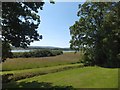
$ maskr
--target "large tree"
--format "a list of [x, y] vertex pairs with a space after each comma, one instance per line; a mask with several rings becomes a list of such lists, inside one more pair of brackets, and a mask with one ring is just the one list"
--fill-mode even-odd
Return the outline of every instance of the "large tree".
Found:
[[82, 5], [83, 6], [79, 5], [79, 10], [77, 15], [80, 17], [79, 21], [76, 21], [74, 25], [70, 27], [70, 33], [72, 37], [71, 41], [70, 42], [71, 44], [71, 48], [80, 51], [78, 50], [82, 50], [84, 53], [85, 57], [83, 61], [85, 64], [90, 65], [94, 65], [96, 64], [102, 66], [120, 66], [120, 28], [120, 2], [86, 2]]
[[38, 9], [40, 8], [42, 10], [44, 2], [2, 2], [2, 53], [3, 51], [2, 56], [3, 59], [10, 56], [11, 55], [10, 50], [10, 46], [8, 45], [11, 45], [17, 47], [22, 47], [24, 48], [28, 46], [26, 45], [30, 45], [30, 43], [36, 40], [37, 41], [41, 39], [43, 37], [40, 35], [39, 34], [36, 29], [37, 29], [39, 24], [40, 24], [40, 16], [38, 14]]

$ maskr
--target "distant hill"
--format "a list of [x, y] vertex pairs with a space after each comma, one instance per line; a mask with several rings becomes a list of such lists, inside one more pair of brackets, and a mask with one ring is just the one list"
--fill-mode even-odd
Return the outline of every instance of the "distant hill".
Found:
[[50, 46], [28, 46], [30, 47], [23, 49], [25, 48], [15, 47], [12, 46], [11, 49], [14, 50], [24, 50], [37, 49], [45, 49], [58, 50], [66, 50], [67, 51], [72, 49], [69, 48], [63, 48]]

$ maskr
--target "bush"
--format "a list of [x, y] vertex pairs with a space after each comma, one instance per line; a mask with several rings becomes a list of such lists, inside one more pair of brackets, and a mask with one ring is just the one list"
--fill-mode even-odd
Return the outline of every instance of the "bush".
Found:
[[13, 52], [13, 58], [23, 57], [23, 52]]
[[60, 50], [51, 50], [47, 49], [43, 49], [41, 50], [37, 50], [26, 52], [21, 52], [17, 53], [19, 52], [14, 52], [13, 54], [13, 58], [17, 58], [21, 57], [25, 58], [32, 57], [46, 57], [60, 55], [64, 53]]
[[2, 75], [2, 83], [7, 83], [13, 80], [13, 74], [6, 74]]
[[85, 53], [83, 53], [82, 59], [81, 57], [80, 63], [83, 63], [85, 67], [86, 66], [94, 66], [95, 64], [95, 62], [92, 56], [92, 52], [90, 53], [88, 53], [91, 51], [89, 51]]
[[52, 56], [60, 55], [64, 53], [60, 50], [52, 50]]
[[31, 52], [24, 52], [22, 56], [23, 57], [28, 58], [29, 56], [30, 58], [32, 54], [31, 53]]

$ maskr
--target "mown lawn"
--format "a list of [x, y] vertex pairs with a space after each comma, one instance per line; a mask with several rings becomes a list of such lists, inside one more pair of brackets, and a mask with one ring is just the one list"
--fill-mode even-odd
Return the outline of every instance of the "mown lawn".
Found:
[[[11, 76], [7, 77], [9, 78], [7, 79], [12, 78], [12, 80], [16, 81], [19, 80], [32, 77], [41, 75], [45, 75], [46, 74], [58, 72], [71, 69], [76, 68], [83, 67], [83, 64], [72, 64], [68, 65], [62, 65], [49, 67], [37, 68], [32, 69], [20, 70], [8, 71], [0, 72], [0, 75], [3, 75], [4, 78], [6, 74], [11, 74]], [[3, 83], [5, 81], [3, 78]]]
[[10, 87], [16, 88], [14, 87], [19, 88], [17, 87], [26, 88], [33, 88], [50, 87], [51, 85], [54, 86], [72, 86], [74, 88], [117, 88], [118, 86], [118, 71], [117, 67], [116, 69], [109, 68], [93, 67], [84, 67], [82, 68], [71, 69], [69, 70], [53, 73], [47, 74], [46, 75], [38, 76], [30, 78], [17, 81], [17, 83], [12, 83], [5, 85], [10, 88]]
[[75, 53], [73, 52], [69, 53], [65, 53], [62, 55], [55, 56], [51, 57], [47, 57], [33, 58], [19, 58], [7, 59], [6, 62], [5, 61], [2, 65], [2, 70], [5, 71], [19, 70], [30, 69], [37, 68], [46, 67], [55, 66], [69, 64], [75, 63], [79, 62], [79, 61], [82, 56], [82, 54], [80, 53], [73, 54]]
[[79, 63], [80, 64], [73, 64], [61, 65], [49, 67], [36, 68], [30, 69], [19, 70], [7, 71], [0, 72], [0, 75], [7, 74], [21, 74], [32, 73], [30, 74], [34, 73], [38, 73], [39, 72], [40, 73], [41, 72], [45, 73], [43, 72], [48, 72], [54, 70], [58, 70], [64, 68], [62, 69], [67, 68], [72, 68], [76, 67], [74, 68], [79, 67], [83, 67], [83, 64]]

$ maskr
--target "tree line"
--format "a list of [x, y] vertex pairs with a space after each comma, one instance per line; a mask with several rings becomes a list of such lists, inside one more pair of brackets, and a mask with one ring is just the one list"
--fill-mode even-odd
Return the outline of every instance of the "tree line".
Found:
[[45, 49], [37, 49], [39, 50], [35, 50], [27, 52], [13, 52], [11, 56], [11, 58], [27, 58], [34, 57], [32, 58], [39, 57], [44, 57], [55, 56], [63, 54], [63, 51], [59, 50], [55, 50]]
[[72, 38], [70, 42], [71, 44], [70, 46], [71, 48], [76, 50], [77, 51], [82, 50], [82, 51], [84, 54], [84, 59], [81, 61], [86, 65], [97, 65], [105, 67], [120, 67], [120, 2], [86, 2], [82, 5], [79, 5], [79, 10], [77, 14], [77, 15], [79, 18], [79, 20], [74, 22], [76, 23], [74, 25], [70, 27], [70, 33]]

